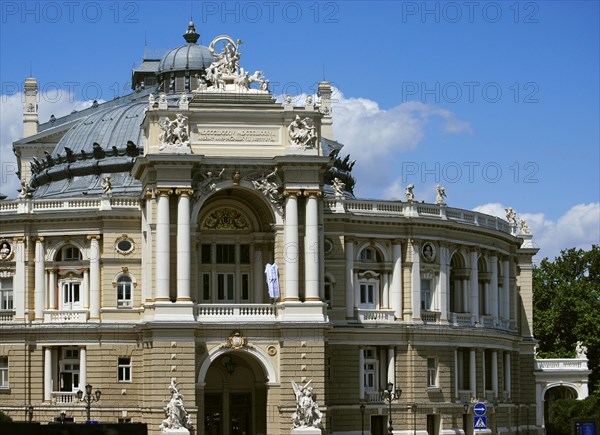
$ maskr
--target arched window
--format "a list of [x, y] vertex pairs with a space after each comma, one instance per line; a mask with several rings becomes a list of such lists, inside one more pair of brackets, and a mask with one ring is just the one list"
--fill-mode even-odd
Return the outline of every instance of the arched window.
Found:
[[80, 250], [76, 246], [70, 245], [66, 245], [61, 248], [57, 257], [57, 261], [78, 261], [82, 260], [82, 255]]
[[118, 278], [116, 287], [117, 289], [117, 307], [122, 308], [128, 308], [132, 307], [133, 303], [132, 294], [132, 282], [131, 278], [127, 275], [122, 275]]

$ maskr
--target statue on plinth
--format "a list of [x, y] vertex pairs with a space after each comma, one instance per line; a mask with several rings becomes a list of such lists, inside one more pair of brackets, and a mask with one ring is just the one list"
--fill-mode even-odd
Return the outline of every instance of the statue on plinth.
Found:
[[293, 413], [292, 418], [293, 428], [320, 428], [321, 426], [322, 413], [320, 412], [319, 407], [313, 397], [313, 389], [310, 385], [312, 380], [307, 383], [302, 387], [298, 386], [293, 379], [291, 382], [296, 399], [296, 412]]
[[183, 395], [178, 390], [177, 383], [172, 379], [169, 388], [171, 394], [171, 398], [165, 409], [165, 413], [167, 418], [162, 421], [160, 428], [163, 433], [174, 432], [189, 433], [188, 429], [192, 427], [191, 419], [183, 403]]

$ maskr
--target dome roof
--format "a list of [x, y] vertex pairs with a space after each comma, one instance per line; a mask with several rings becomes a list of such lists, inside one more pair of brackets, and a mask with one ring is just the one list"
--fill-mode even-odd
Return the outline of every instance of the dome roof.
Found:
[[184, 45], [173, 49], [166, 53], [159, 63], [158, 70], [158, 74], [171, 71], [192, 70], [198, 70], [205, 69], [215, 60], [207, 47], [195, 44], [200, 36], [195, 30], [194, 23], [190, 21], [187, 32], [183, 36], [187, 43]]

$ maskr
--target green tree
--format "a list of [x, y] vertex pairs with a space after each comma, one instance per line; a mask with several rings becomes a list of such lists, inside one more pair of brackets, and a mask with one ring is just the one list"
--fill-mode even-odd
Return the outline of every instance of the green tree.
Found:
[[576, 419], [595, 420], [600, 421], [600, 396], [590, 396], [584, 400], [558, 400], [553, 403], [549, 410], [549, 418], [550, 422], [547, 425], [547, 433], [554, 435], [569, 435], [572, 433], [573, 421]]
[[0, 411], [0, 422], [11, 422], [13, 421], [11, 417], [4, 413], [5, 412]]
[[552, 262], [545, 258], [534, 268], [533, 281], [533, 300], [534, 334], [539, 341], [539, 357], [544, 358], [569, 358], [575, 356], [576, 341], [580, 340], [587, 348], [588, 366], [593, 371], [590, 377], [590, 391], [600, 395], [600, 246], [594, 244], [589, 251], [573, 248], [561, 251], [561, 255]]

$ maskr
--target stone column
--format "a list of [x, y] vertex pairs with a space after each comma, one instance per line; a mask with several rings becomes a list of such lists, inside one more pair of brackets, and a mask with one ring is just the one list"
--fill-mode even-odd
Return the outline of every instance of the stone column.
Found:
[[284, 230], [285, 240], [284, 256], [285, 268], [285, 296], [284, 301], [299, 301], [299, 252], [298, 229], [298, 215], [297, 192], [293, 191], [287, 191], [283, 193], [286, 197]]
[[87, 236], [90, 241], [90, 274], [89, 281], [90, 307], [89, 309], [90, 319], [99, 319], [100, 315], [100, 253], [99, 242], [100, 236]]
[[492, 388], [494, 396], [494, 399], [498, 399], [498, 353], [496, 350], [492, 351], [491, 366]]
[[394, 311], [395, 317], [401, 319], [403, 315], [402, 310], [402, 266], [401, 243], [398, 239], [392, 242], [392, 257], [393, 265], [390, 289], [391, 296], [390, 294], [391, 307]]
[[[57, 307], [56, 301], [57, 279], [57, 275], [58, 269], [50, 269], [48, 272], [49, 276], [48, 301], [48, 309], [56, 309]], [[84, 275], [84, 282], [85, 280], [85, 273]]]
[[191, 301], [190, 292], [190, 269], [191, 265], [190, 240], [190, 197], [192, 194], [192, 189], [176, 189], [174, 194], [178, 195], [177, 226], [177, 301]]
[[384, 308], [389, 309], [390, 307], [389, 290], [389, 273], [385, 272], [381, 274], [382, 286], [382, 300], [380, 306], [380, 308]]
[[440, 320], [443, 322], [447, 322], [448, 318], [449, 306], [448, 300], [450, 272], [449, 271], [450, 264], [449, 261], [449, 256], [448, 247], [444, 246], [440, 246], [440, 273], [439, 277], [440, 299]]
[[52, 349], [46, 346], [44, 349], [44, 401], [51, 401], [52, 397], [52, 385], [53, 387], [52, 378]]
[[397, 388], [396, 382], [395, 375], [395, 347], [391, 345], [388, 349], [387, 380], [388, 382], [392, 382]]
[[364, 400], [365, 398], [364, 377], [364, 362], [365, 364], [364, 355], [364, 349], [360, 347], [359, 348], [359, 400]]
[[80, 350], [80, 381], [79, 385], [81, 390], [84, 391], [84, 388], [87, 383], [87, 351], [86, 347], [81, 347]]
[[354, 295], [355, 291], [354, 286], [354, 269], [353, 265], [354, 261], [354, 247], [353, 240], [349, 238], [345, 238], [345, 260], [346, 264], [345, 273], [346, 295], [346, 318], [354, 318], [354, 312], [355, 300]]
[[499, 318], [498, 279], [498, 261], [496, 256], [492, 255], [490, 258], [491, 266], [491, 296], [490, 300], [491, 310], [491, 314], [494, 319], [494, 323], [497, 323]]
[[510, 291], [510, 280], [509, 261], [505, 259], [502, 263], [503, 272], [502, 283], [502, 299], [503, 311], [502, 315], [504, 320], [510, 320], [510, 297], [509, 299]]
[[475, 250], [471, 254], [471, 267], [470, 276], [471, 296], [470, 301], [471, 299], [471, 314], [474, 322], [479, 322], [479, 289], [478, 266], [478, 254]]
[[84, 308], [89, 310], [89, 270], [90, 269], [86, 268], [83, 271], [83, 275], [82, 290], [81, 288], [82, 294], [82, 305]]
[[412, 272], [411, 276], [412, 280], [412, 295], [411, 299], [412, 309], [412, 319], [420, 319], [421, 278], [420, 277], [420, 246], [412, 243]]
[[44, 298], [46, 292], [45, 285], [45, 259], [44, 237], [40, 237], [36, 239], [35, 252], [35, 281], [34, 304], [35, 320], [43, 320]]
[[472, 397], [476, 397], [477, 382], [476, 375], [476, 349], [471, 349], [469, 353], [470, 358], [469, 367], [469, 377], [470, 389]]
[[156, 246], [155, 250], [156, 266], [156, 275], [155, 280], [156, 282], [155, 301], [170, 301], [170, 222], [169, 199], [172, 189], [164, 188], [154, 190], [157, 197]]
[[504, 364], [505, 390], [508, 396], [504, 399], [509, 399], [511, 396], [511, 357], [510, 352], [505, 352], [504, 355]]
[[306, 202], [305, 213], [305, 237], [304, 241], [305, 249], [304, 261], [305, 271], [305, 301], [320, 301], [319, 290], [319, 276], [320, 258], [319, 245], [318, 222], [318, 203], [317, 196], [322, 193], [318, 191], [306, 191], [304, 195], [308, 195]]
[[14, 238], [14, 247], [15, 251], [14, 255], [15, 263], [15, 275], [13, 279], [13, 293], [15, 313], [15, 320], [24, 320], [25, 314], [26, 275], [25, 268], [25, 238]]
[[264, 289], [263, 282], [265, 282], [266, 276], [264, 271], [265, 267], [263, 259], [263, 252], [261, 246], [255, 243], [254, 248], [254, 303], [263, 303], [263, 299]]
[[459, 364], [458, 349], [455, 349], [454, 352], [454, 396], [457, 401], [459, 398], [459, 369], [460, 371]]
[[461, 310], [464, 314], [469, 312], [469, 297], [468, 282], [466, 278], [462, 278], [460, 282], [461, 282], [462, 291], [461, 306]]
[[354, 272], [354, 288], [353, 293], [354, 297], [353, 308], [353, 314], [354, 312], [354, 308], [358, 308], [360, 305], [360, 285], [358, 273]]

